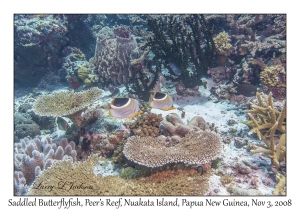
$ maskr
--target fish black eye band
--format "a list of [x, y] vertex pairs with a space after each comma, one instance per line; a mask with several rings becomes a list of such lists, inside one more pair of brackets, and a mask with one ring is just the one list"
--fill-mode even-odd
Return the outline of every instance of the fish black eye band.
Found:
[[163, 99], [166, 95], [166, 94], [158, 92], [156, 92], [156, 94], [154, 96], [155, 99]]
[[128, 103], [129, 99], [130, 98], [115, 98], [113, 102], [113, 105], [117, 107], [121, 107]]

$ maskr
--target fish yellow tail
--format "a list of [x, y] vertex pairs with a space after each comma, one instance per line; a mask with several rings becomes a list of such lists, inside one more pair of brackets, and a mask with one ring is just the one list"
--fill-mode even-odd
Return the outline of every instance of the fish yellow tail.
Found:
[[177, 108], [173, 106], [169, 108], [168, 111], [173, 110], [175, 110]]
[[132, 117], [135, 117], [143, 113], [143, 111], [139, 111]]

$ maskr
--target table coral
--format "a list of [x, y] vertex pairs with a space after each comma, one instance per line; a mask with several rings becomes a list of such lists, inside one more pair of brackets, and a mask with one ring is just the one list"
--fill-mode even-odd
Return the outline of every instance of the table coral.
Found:
[[82, 112], [87, 109], [88, 106], [94, 102], [99, 99], [103, 92], [100, 88], [92, 88], [88, 90], [81, 92], [67, 91], [55, 92], [51, 94], [43, 96], [37, 99], [33, 106], [33, 109], [36, 114], [43, 116], [54, 116], [52, 117], [64, 116], [70, 118], [76, 126], [80, 126], [83, 120], [81, 116]]
[[[124, 195], [131, 196], [162, 196], [171, 195], [175, 196], [184, 195], [203, 195], [208, 192], [209, 186], [209, 178], [212, 174], [211, 170], [201, 176], [196, 170], [168, 171], [159, 172], [148, 177], [139, 179], [137, 180], [125, 179], [115, 176], [101, 177], [103, 176], [96, 176], [93, 171], [93, 167], [98, 161], [98, 156], [91, 156], [87, 161], [74, 163], [73, 165], [70, 161], [59, 161], [52, 165], [52, 167], [45, 170], [38, 176], [36, 180], [31, 186], [27, 195], [58, 195], [62, 196], [73, 195], [109, 195], [111, 196], [115, 195], [120, 196]], [[54, 185], [55, 186], [53, 190], [43, 189], [35, 189], [35, 186], [42, 182], [46, 186]], [[56, 187], [58, 183], [62, 183], [62, 179], [66, 186], [60, 188]]]
[[134, 161], [136, 163], [150, 167], [155, 167], [162, 166], [168, 163], [176, 162], [182, 162], [192, 164], [204, 164], [214, 159], [221, 154], [222, 150], [222, 146], [221, 137], [214, 132], [206, 130], [201, 132], [201, 130], [197, 132], [191, 132], [181, 139], [177, 145], [171, 147], [167, 147], [159, 142], [154, 138], [150, 137], [144, 137], [134, 136], [129, 138], [126, 143], [123, 150], [124, 155], [130, 160]]

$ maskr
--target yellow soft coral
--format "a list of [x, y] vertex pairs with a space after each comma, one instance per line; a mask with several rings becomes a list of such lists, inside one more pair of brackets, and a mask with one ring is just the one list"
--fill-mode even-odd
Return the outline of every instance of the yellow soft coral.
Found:
[[225, 32], [221, 32], [215, 37], [213, 39], [217, 53], [217, 54], [222, 55], [228, 55], [232, 52], [233, 48], [231, 44], [228, 42], [230, 41], [229, 34]]
[[286, 74], [283, 66], [279, 65], [273, 65], [268, 67], [267, 67], [261, 72], [260, 77], [261, 82], [265, 85], [271, 87], [286, 87], [285, 83], [283, 83], [280, 79], [280, 77], [285, 77], [285, 73]]

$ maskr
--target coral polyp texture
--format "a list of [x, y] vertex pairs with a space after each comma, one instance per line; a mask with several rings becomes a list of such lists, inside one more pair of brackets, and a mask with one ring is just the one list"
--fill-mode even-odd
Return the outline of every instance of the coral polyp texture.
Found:
[[[115, 84], [122, 84], [128, 80], [129, 74], [130, 70], [131, 72], [130, 60], [137, 58], [133, 51], [137, 46], [137, 44], [134, 36], [132, 35], [127, 27], [119, 26], [121, 27], [115, 27], [112, 31], [108, 28], [104, 28], [99, 32], [97, 40], [95, 55], [95, 64], [98, 71], [102, 78], [107, 81], [111, 81]], [[105, 36], [106, 33], [111, 34]]]
[[286, 93], [286, 72], [284, 66], [280, 65], [273, 65], [265, 68], [263, 70], [260, 74], [260, 79], [262, 83], [262, 85], [265, 91], [272, 92], [275, 98], [276, 97], [285, 97]]
[[[285, 184], [286, 180], [284, 171], [280, 171], [281, 166], [285, 164], [286, 156], [286, 102], [281, 111], [277, 110], [274, 106], [271, 92], [268, 97], [264, 94], [256, 93], [258, 101], [258, 105], [250, 103], [252, 110], [247, 110], [244, 112], [248, 112], [248, 115], [251, 120], [244, 123], [253, 128], [249, 131], [248, 135], [255, 133], [257, 134], [258, 138], [264, 142], [264, 144], [258, 144], [256, 145], [262, 149], [249, 150], [254, 153], [267, 153], [269, 158], [270, 158], [273, 166], [272, 170], [276, 176], [276, 179], [278, 183], [274, 191], [273, 190], [273, 195], [278, 195], [278, 193], [285, 196]], [[281, 136], [277, 140], [275, 132], [279, 133]]]
[[[73, 165], [70, 161], [62, 161], [54, 164], [39, 175], [29, 190], [28, 195], [54, 195], [58, 196], [79, 195], [108, 195], [112, 196], [114, 195], [121, 196], [125, 195], [130, 196], [147, 196], [184, 195], [204, 195], [209, 190], [209, 178], [212, 174], [211, 171], [201, 176], [195, 169], [179, 171], [167, 171], [159, 172], [148, 177], [139, 179], [138, 180], [124, 179], [117, 176], [110, 176], [104, 177], [95, 175], [93, 171], [93, 167], [98, 161], [98, 157], [92, 155], [87, 161], [74, 163]], [[36, 187], [41, 183], [46, 186], [55, 186], [53, 190], [45, 189], [39, 189]], [[64, 184], [64, 187], [56, 187], [58, 183]]]
[[158, 115], [153, 113], [152, 113], [149, 112], [142, 115], [134, 122], [130, 125], [131, 130], [132, 129], [134, 134], [140, 136], [148, 136], [157, 137], [159, 134], [159, 125], [162, 120], [163, 119], [161, 114]]
[[163, 135], [168, 136], [174, 136], [183, 137], [187, 134], [192, 130], [196, 130], [196, 131], [200, 130], [204, 130], [208, 129], [208, 127], [204, 119], [200, 116], [196, 116], [191, 119], [187, 125], [184, 125], [183, 121], [180, 119], [179, 115], [175, 113], [172, 113], [166, 116], [166, 120], [161, 121], [161, 126]]
[[148, 167], [157, 167], [162, 166], [169, 163], [176, 163], [180, 162], [192, 164], [204, 164], [209, 162], [214, 159], [221, 154], [222, 150], [222, 146], [221, 137], [214, 132], [207, 130], [203, 131], [191, 132], [181, 139], [177, 145], [171, 147], [167, 147], [159, 142], [154, 138], [150, 137], [144, 137], [134, 136], [129, 138], [126, 143], [123, 150], [124, 155], [130, 160], [141, 165], [144, 165]]
[[225, 32], [221, 32], [215, 37], [213, 39], [217, 53], [220, 55], [226, 55], [228, 56], [232, 51], [233, 53], [233, 47], [230, 43], [230, 41], [229, 34]]
[[82, 121], [79, 115], [90, 105], [100, 98], [103, 92], [101, 89], [95, 87], [85, 91], [81, 92], [67, 91], [56, 92], [51, 94], [42, 96], [43, 97], [38, 98], [34, 104], [33, 109], [36, 114], [43, 116], [54, 116], [52, 117], [64, 116], [69, 117], [75, 124], [79, 126]]
[[[269, 157], [274, 165], [277, 165], [285, 159], [286, 151], [285, 145], [286, 139], [286, 121], [285, 123], [286, 115], [286, 103], [281, 111], [274, 108], [271, 92], [268, 97], [264, 94], [256, 93], [259, 104], [258, 105], [250, 103], [252, 110], [246, 110], [251, 121], [244, 122], [252, 128], [249, 132], [249, 135], [255, 133], [256, 133], [259, 139], [263, 141], [266, 145], [258, 145], [264, 149], [258, 150], [250, 150], [256, 153], [261, 152], [265, 152], [269, 154]], [[279, 142], [275, 145], [275, 131], [278, 130], [281, 134]], [[256, 114], [257, 118], [254, 117]]]
[[21, 139], [19, 143], [15, 143], [15, 156], [14, 160], [15, 168], [15, 195], [18, 195], [24, 193], [22, 190], [22, 185], [24, 188], [24, 181], [28, 186], [35, 180], [36, 176], [40, 174], [42, 170], [46, 169], [52, 165], [54, 161], [61, 160], [67, 160], [69, 159], [75, 163], [77, 154], [75, 150], [75, 143], [73, 142], [68, 143], [68, 140], [64, 138], [60, 141], [59, 145], [55, 144], [49, 137], [43, 139], [39, 137], [34, 138], [36, 139], [29, 139], [27, 138]]

